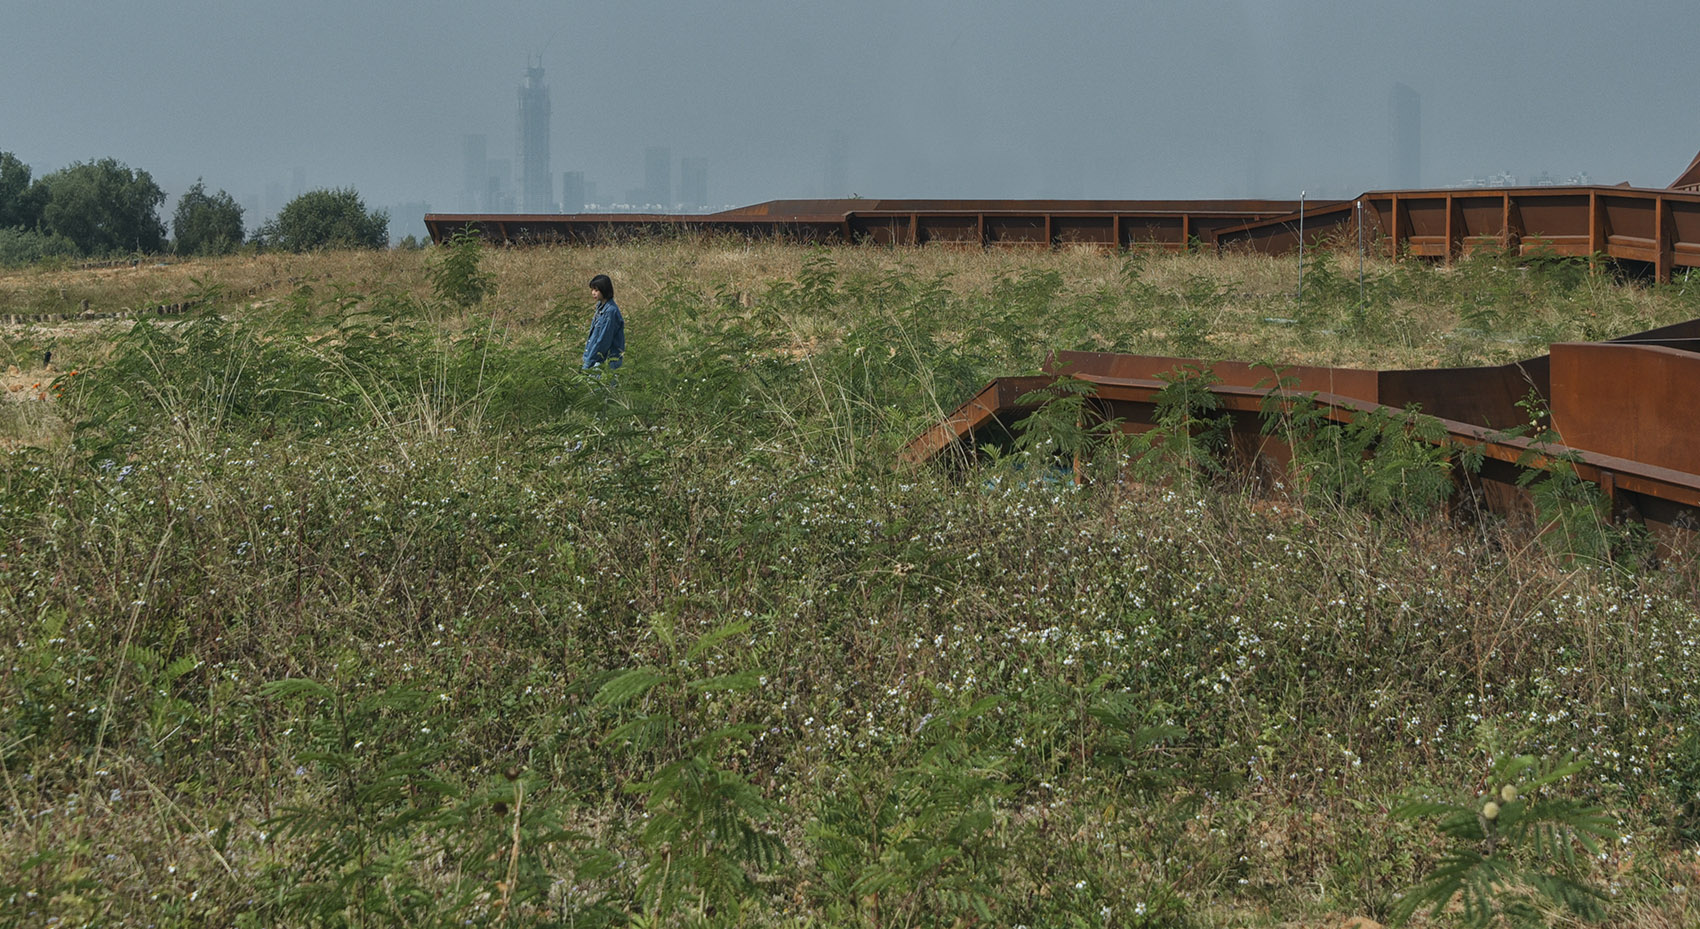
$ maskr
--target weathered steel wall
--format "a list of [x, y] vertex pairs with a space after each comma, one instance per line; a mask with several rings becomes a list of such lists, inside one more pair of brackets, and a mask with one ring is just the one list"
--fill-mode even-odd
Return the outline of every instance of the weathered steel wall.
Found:
[[[1088, 382], [1093, 408], [1131, 433], [1154, 428], [1158, 395], [1187, 368], [1210, 372], [1220, 412], [1229, 418], [1232, 446], [1241, 466], [1261, 476], [1281, 478], [1293, 455], [1286, 436], [1264, 429], [1268, 407], [1306, 398], [1317, 404], [1326, 418], [1342, 423], [1373, 410], [1403, 411], [1414, 405], [1439, 421], [1448, 447], [1478, 450], [1485, 461], [1478, 474], [1459, 476], [1488, 508], [1505, 511], [1529, 508], [1521, 478], [1562, 456], [1582, 479], [1596, 483], [1611, 502], [1613, 516], [1641, 520], [1659, 530], [1700, 530], [1700, 429], [1693, 428], [1694, 397], [1700, 396], [1700, 319], [1603, 342], [1555, 344], [1550, 355], [1495, 367], [1399, 371], [1209, 362], [1198, 359], [1061, 351], [1047, 365], [1048, 373]], [[932, 459], [949, 449], [1009, 441], [1013, 422], [1036, 407], [1016, 401], [1048, 385], [1045, 378], [999, 379], [904, 448], [903, 459], [913, 464]], [[1509, 431], [1537, 415], [1559, 435], [1559, 442], [1540, 444]]]
[[1088, 245], [1110, 248], [1157, 248], [1175, 251], [1214, 243], [1217, 230], [1297, 210], [1297, 201], [1231, 200], [1122, 201], [1118, 200], [849, 200], [778, 200], [711, 214], [427, 214], [424, 221], [434, 241], [441, 243], [456, 232], [470, 228], [490, 241], [511, 244], [550, 243], [593, 243], [622, 237], [690, 232], [786, 238], [805, 243], [865, 242], [888, 245], [935, 245], [983, 248]]
[[[694, 232], [789, 239], [804, 243], [868, 243], [986, 248], [1091, 245], [1105, 248], [1182, 250], [1199, 247], [1284, 254], [1305, 246], [1363, 247], [1393, 258], [1420, 257], [1449, 262], [1482, 249], [1573, 257], [1593, 257], [1645, 263], [1659, 281], [1669, 280], [1674, 269], [1700, 266], [1700, 180], [1679, 188], [1663, 189], [1593, 186], [1379, 191], [1347, 201], [1211, 200], [961, 200], [905, 199], [777, 200], [710, 214], [426, 214], [425, 222], [434, 242], [468, 228], [497, 243], [592, 243], [627, 237]], [[1678, 183], [1700, 176], [1692, 165]]]
[[[1594, 257], [1645, 263], [1659, 281], [1668, 281], [1674, 269], [1700, 266], [1700, 191], [1568, 186], [1558, 187], [1371, 192], [1349, 202], [1307, 208], [1303, 223], [1306, 246], [1332, 244], [1351, 249], [1358, 240], [1360, 223], [1366, 247], [1389, 257], [1425, 257], [1448, 262], [1482, 249], [1572, 257]], [[1218, 247], [1278, 254], [1294, 251], [1299, 245], [1299, 217], [1297, 213], [1257, 220], [1215, 232]]]

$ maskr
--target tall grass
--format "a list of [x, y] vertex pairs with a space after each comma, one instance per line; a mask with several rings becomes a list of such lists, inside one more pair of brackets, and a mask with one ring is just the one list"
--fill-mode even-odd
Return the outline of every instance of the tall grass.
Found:
[[[681, 243], [483, 253], [496, 290], [454, 306], [434, 296], [425, 258], [395, 257], [365, 281], [334, 273], [254, 305], [228, 299], [193, 319], [56, 344], [84, 369], [59, 402], [69, 440], [14, 449], [0, 474], [0, 628], [12, 646], [0, 683], [0, 918], [21, 925], [531, 925], [1164, 926], [1388, 919], [1447, 852], [1434, 828], [1392, 812], [1413, 798], [1482, 792], [1505, 757], [1578, 758], [1577, 775], [1542, 788], [1578, 807], [1603, 806], [1619, 838], [1578, 860], [1616, 924], [1688, 924], [1699, 748], [1693, 573], [1679, 559], [1661, 569], [1571, 561], [1488, 524], [1451, 526], [1429, 506], [1399, 506], [1387, 472], [1354, 482], [1317, 447], [1312, 497], [1257, 497], [1221, 480], [1082, 486], [1048, 477], [1042, 450], [963, 470], [893, 468], [900, 443], [993, 375], [1034, 369], [1051, 348], [1126, 349], [1387, 365], [1542, 350], [1525, 336], [1637, 328], [1692, 313], [1686, 289], [1626, 287], [1547, 267], [1376, 265], [1367, 307], [1342, 271], [1295, 305], [1280, 265], [1270, 259], [787, 249], [765, 244]], [[630, 330], [628, 361], [615, 382], [585, 378], [574, 363], [589, 313], [570, 297], [598, 269], [615, 272]], [[217, 266], [240, 291], [241, 259]]]

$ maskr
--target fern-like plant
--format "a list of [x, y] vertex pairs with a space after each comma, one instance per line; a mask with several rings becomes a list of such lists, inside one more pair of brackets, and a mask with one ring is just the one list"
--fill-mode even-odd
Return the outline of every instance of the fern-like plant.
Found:
[[1160, 376], [1166, 386], [1155, 395], [1153, 417], [1157, 428], [1132, 436], [1128, 444], [1135, 475], [1142, 479], [1165, 482], [1192, 482], [1217, 476], [1224, 472], [1229, 445], [1230, 416], [1222, 411], [1220, 398], [1210, 389], [1221, 381], [1207, 366], [1185, 365]]
[[1000, 808], [1014, 790], [1006, 774], [1007, 758], [989, 747], [982, 719], [1001, 703], [999, 697], [985, 697], [970, 705], [942, 712], [922, 725], [914, 737], [912, 758], [888, 771], [876, 771], [853, 777], [823, 796], [807, 831], [828, 916], [833, 925], [887, 926], [997, 924], [1006, 898], [999, 867], [1010, 851], [999, 834]]
[[1494, 765], [1487, 794], [1459, 803], [1418, 799], [1394, 810], [1396, 818], [1431, 820], [1450, 845], [1438, 867], [1394, 905], [1395, 924], [1403, 924], [1420, 910], [1436, 917], [1458, 901], [1464, 925], [1477, 929], [1501, 924], [1524, 929], [1549, 926], [1548, 915], [1560, 911], [1589, 921], [1603, 918], [1607, 896], [1588, 882], [1587, 859], [1617, 837], [1613, 821], [1601, 808], [1556, 793], [1556, 785], [1585, 768], [1575, 759], [1553, 764], [1524, 755], [1505, 758]]
[[1554, 426], [1544, 400], [1533, 392], [1518, 404], [1527, 414], [1529, 423], [1506, 431], [1506, 436], [1528, 436], [1531, 441], [1516, 463], [1525, 469], [1516, 482], [1528, 490], [1543, 542], [1551, 549], [1568, 557], [1610, 563], [1623, 555], [1622, 563], [1633, 564], [1652, 553], [1644, 527], [1633, 525], [1613, 525], [1611, 504], [1597, 485], [1583, 479], [1577, 472], [1578, 453], [1563, 446], [1563, 439]]
[[140, 723], [141, 744], [152, 746], [152, 757], [157, 762], [165, 758], [164, 747], [173, 735], [195, 720], [195, 707], [178, 692], [178, 681], [197, 668], [199, 663], [193, 655], [183, 655], [168, 662], [160, 652], [143, 646], [131, 645], [126, 654], [134, 665], [141, 702], [145, 714]]
[[430, 265], [427, 272], [436, 297], [443, 302], [462, 309], [474, 307], [495, 293], [496, 286], [495, 275], [481, 268], [482, 238], [469, 228], [454, 233], [442, 248], [441, 257]]
[[1095, 388], [1090, 382], [1062, 376], [1046, 388], [1023, 395], [1017, 402], [1024, 405], [1038, 404], [1036, 410], [1016, 423], [1015, 450], [1033, 455], [1052, 455], [1079, 471], [1085, 468], [1102, 442], [1114, 434], [1119, 421], [1106, 419], [1093, 395]]
[[1348, 424], [1318, 422], [1315, 430], [1300, 436], [1295, 444], [1295, 464], [1304, 492], [1351, 506], [1358, 506], [1377, 512], [1424, 516], [1441, 507], [1454, 491], [1453, 466], [1446, 441], [1447, 431], [1437, 418], [1421, 414], [1415, 407], [1397, 413], [1383, 408], [1357, 414]]
[[[761, 686], [761, 672], [753, 667], [723, 675], [699, 676], [691, 670], [713, 656], [725, 659], [734, 638], [749, 633], [747, 621], [722, 626], [700, 637], [669, 666], [632, 668], [607, 681], [594, 698], [599, 705], [631, 710], [627, 718], [607, 734], [610, 745], [660, 752], [660, 761], [647, 778], [627, 785], [627, 790], [644, 798], [647, 819], [637, 838], [646, 853], [637, 888], [646, 919], [653, 925], [672, 925], [676, 917], [702, 923], [711, 916], [743, 912], [759, 894], [757, 878], [787, 860], [785, 845], [767, 825], [779, 808], [726, 762], [728, 750], [751, 739], [758, 728], [745, 724], [721, 725], [699, 731], [683, 713], [718, 695], [737, 694]], [[651, 624], [670, 652], [676, 647], [672, 626], [661, 619]]]
[[418, 720], [431, 701], [426, 693], [402, 686], [355, 696], [308, 679], [287, 679], [264, 686], [264, 695], [299, 707], [307, 747], [295, 756], [304, 777], [313, 772], [324, 778], [325, 796], [289, 805], [265, 824], [280, 843], [298, 839], [310, 843], [311, 850], [296, 862], [268, 870], [261, 881], [267, 888], [261, 908], [280, 924], [344, 927], [430, 925], [441, 907], [432, 888], [420, 880], [419, 862], [430, 852], [429, 826], [456, 791], [431, 773], [431, 764], [443, 751], [440, 742], [419, 731]]

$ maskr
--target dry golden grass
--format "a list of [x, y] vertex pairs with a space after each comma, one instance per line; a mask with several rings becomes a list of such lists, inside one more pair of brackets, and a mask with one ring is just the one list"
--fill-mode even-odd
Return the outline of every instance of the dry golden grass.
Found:
[[[1290, 256], [1147, 253], [1135, 257], [1091, 248], [979, 250], [858, 246], [824, 250], [839, 280], [941, 282], [954, 300], [979, 301], [1022, 276], [1055, 276], [1058, 301], [1091, 301], [1090, 343], [1034, 346], [1034, 364], [1050, 349], [1100, 348], [1286, 363], [1393, 368], [1495, 363], [1541, 354], [1551, 340], [1617, 336], [1696, 315], [1696, 301], [1683, 286], [1656, 288], [1622, 284], [1606, 274], [1587, 275], [1559, 296], [1518, 267], [1496, 268], [1478, 261], [1444, 269], [1372, 259], [1363, 264], [1371, 306], [1354, 318], [1359, 262], [1353, 254], [1314, 253], [1307, 258], [1308, 296], [1297, 301], [1298, 263]], [[551, 326], [568, 332], [588, 324], [590, 307], [584, 283], [595, 273], [609, 273], [635, 336], [644, 333], [647, 309], [670, 285], [731, 304], [735, 312], [758, 312], [771, 288], [798, 281], [815, 250], [781, 242], [728, 239], [677, 239], [621, 243], [596, 247], [496, 248], [486, 251], [484, 267], [495, 274], [496, 292], [473, 316], [490, 314], [505, 327]], [[211, 285], [225, 289], [256, 313], [278, 304], [299, 286], [342, 287], [359, 294], [397, 293], [428, 299], [433, 249], [415, 251], [282, 253], [182, 260], [111, 269], [36, 268], [0, 271], [0, 313], [39, 314], [112, 313], [187, 300]], [[82, 363], [98, 362], [101, 327], [90, 323], [55, 321], [10, 331], [11, 364], [39, 345], [78, 346]], [[798, 354], [833, 341], [853, 322], [829, 310], [782, 321]], [[1316, 292], [1319, 274], [1333, 281], [1330, 292]], [[949, 319], [940, 321], [942, 338], [953, 339]]]

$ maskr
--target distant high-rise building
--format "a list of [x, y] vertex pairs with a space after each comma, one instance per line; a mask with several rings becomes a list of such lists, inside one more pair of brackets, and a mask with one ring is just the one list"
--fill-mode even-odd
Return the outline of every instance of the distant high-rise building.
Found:
[[671, 171], [671, 153], [668, 147], [650, 147], [645, 149], [645, 170], [644, 199], [649, 203], [667, 207], [672, 203]]
[[1420, 96], [1413, 88], [1397, 82], [1391, 90], [1389, 106], [1391, 133], [1391, 170], [1389, 179], [1393, 187], [1405, 189], [1421, 187], [1421, 133]]
[[491, 159], [486, 161], [486, 188], [485, 201], [483, 209], [490, 212], [514, 212], [518, 207], [513, 189], [513, 162], [503, 159]]
[[283, 183], [274, 181], [267, 184], [266, 189], [266, 216], [275, 218], [289, 200]]
[[828, 198], [844, 198], [850, 196], [848, 177], [849, 139], [845, 133], [834, 133], [829, 142], [824, 166], [822, 195]]
[[582, 212], [587, 201], [584, 173], [580, 171], [564, 172], [562, 176], [561, 205], [562, 212], [569, 213]]
[[554, 208], [552, 178], [549, 165], [549, 146], [551, 106], [548, 89], [543, 83], [544, 69], [540, 66], [526, 68], [526, 78], [518, 90], [518, 152], [522, 211], [529, 213], [553, 212]]
[[708, 204], [707, 158], [698, 157], [685, 157], [680, 159], [680, 199], [682, 207], [688, 210], [700, 210], [706, 208]]
[[292, 198], [299, 197], [305, 192], [306, 176], [305, 168], [299, 167], [295, 167], [292, 171]]
[[484, 134], [467, 134], [462, 136], [463, 160], [463, 181], [460, 207], [463, 212], [479, 212], [487, 209], [485, 198], [488, 182], [487, 155], [487, 140]]

